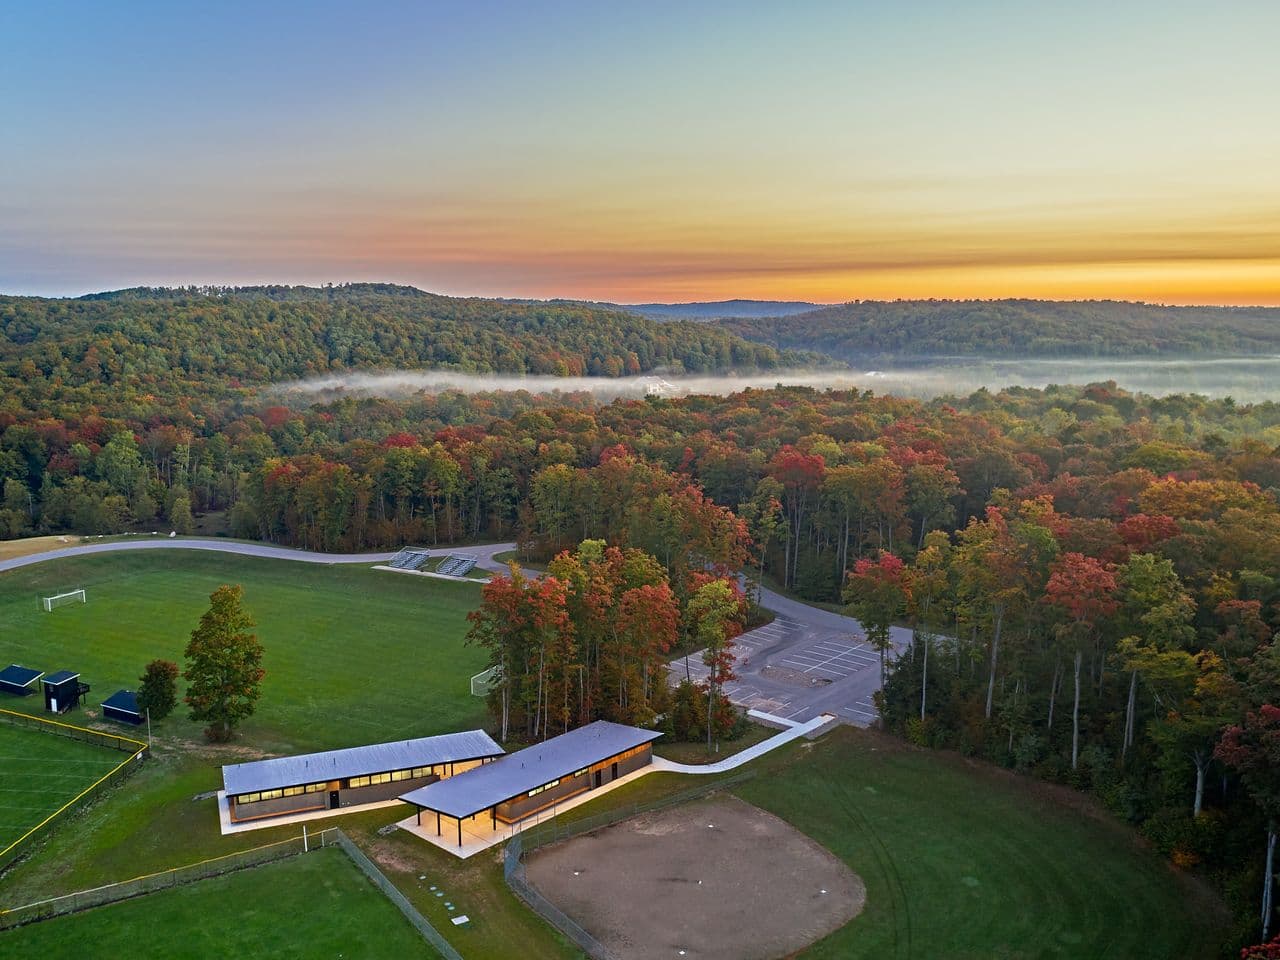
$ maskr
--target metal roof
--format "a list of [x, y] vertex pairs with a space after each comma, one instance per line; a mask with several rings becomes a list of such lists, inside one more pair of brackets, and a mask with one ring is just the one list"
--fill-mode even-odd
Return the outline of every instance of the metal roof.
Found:
[[61, 670], [44, 677], [44, 683], [54, 685], [58, 685], [77, 678], [81, 675], [77, 672], [73, 672], [68, 670]]
[[12, 664], [0, 671], [0, 683], [20, 687], [28, 686], [44, 675], [42, 671], [24, 667], [16, 664]]
[[453, 817], [465, 818], [615, 755], [657, 739], [662, 733], [601, 720], [451, 777], [422, 787], [401, 796], [406, 802]]
[[505, 751], [482, 729], [463, 732], [228, 765], [222, 767], [224, 786], [229, 795], [391, 771], [501, 755]]
[[111, 708], [119, 711], [141, 716], [137, 706], [136, 698], [134, 692], [123, 689], [114, 693], [100, 704], [105, 708]]

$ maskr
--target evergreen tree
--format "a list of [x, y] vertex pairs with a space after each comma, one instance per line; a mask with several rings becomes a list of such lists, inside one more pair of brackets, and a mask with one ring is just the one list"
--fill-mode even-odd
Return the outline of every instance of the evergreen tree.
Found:
[[185, 702], [191, 708], [190, 719], [209, 723], [204, 733], [211, 742], [225, 742], [231, 739], [235, 725], [253, 713], [265, 672], [262, 667], [263, 649], [255, 634], [247, 632], [256, 624], [241, 604], [243, 593], [242, 587], [223, 585], [212, 594], [210, 608], [202, 617], [185, 650], [187, 664], [184, 676], [189, 683]]

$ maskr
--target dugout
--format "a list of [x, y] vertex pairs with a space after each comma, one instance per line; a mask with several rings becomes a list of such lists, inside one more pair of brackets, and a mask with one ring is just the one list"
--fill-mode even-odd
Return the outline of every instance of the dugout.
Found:
[[319, 810], [352, 808], [397, 798], [402, 792], [459, 774], [505, 753], [484, 730], [471, 731], [222, 766], [224, 786], [231, 821], [239, 822]]
[[135, 693], [121, 688], [101, 703], [103, 716], [116, 721], [136, 725], [142, 724], [145, 718], [138, 708]]
[[89, 685], [80, 682], [80, 674], [67, 670], [60, 670], [43, 678], [44, 697], [46, 710], [56, 714], [64, 714], [79, 704], [90, 689]]
[[44, 675], [41, 671], [15, 664], [12, 664], [0, 671], [0, 691], [17, 696], [26, 696], [35, 692], [37, 681]]
[[500, 822], [511, 825], [572, 797], [607, 784], [652, 763], [652, 744], [662, 733], [601, 720], [508, 755], [446, 781], [430, 784], [401, 795], [401, 799], [417, 808], [417, 821], [420, 826], [423, 812], [435, 813], [438, 837], [443, 831], [442, 817], [456, 821], [458, 845], [462, 846], [462, 821], [487, 812], [494, 830]]

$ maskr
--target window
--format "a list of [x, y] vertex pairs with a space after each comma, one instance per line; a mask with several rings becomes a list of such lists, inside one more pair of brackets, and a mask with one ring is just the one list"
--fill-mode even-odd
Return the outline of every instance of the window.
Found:
[[370, 776], [361, 776], [359, 777], [352, 777], [348, 779], [348, 788], [355, 788], [367, 786], [370, 784]]
[[412, 778], [416, 779], [426, 777], [432, 775], [434, 767], [417, 767], [412, 769]]
[[589, 768], [582, 768], [574, 773], [572, 776], [575, 778], [585, 775], [589, 772]]

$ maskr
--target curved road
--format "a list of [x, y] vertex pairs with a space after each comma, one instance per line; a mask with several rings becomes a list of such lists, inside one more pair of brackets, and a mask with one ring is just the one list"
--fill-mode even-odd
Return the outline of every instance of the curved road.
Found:
[[[862, 727], [876, 719], [871, 697], [879, 688], [879, 655], [867, 647], [859, 621], [762, 589], [762, 605], [778, 614], [774, 622], [738, 637], [738, 680], [725, 687], [733, 702], [802, 723], [825, 711]], [[81, 556], [127, 551], [184, 549], [322, 564], [372, 564], [386, 562], [396, 551], [353, 554], [330, 554], [265, 544], [217, 539], [157, 538], [83, 544], [0, 561], [0, 573], [48, 561]], [[477, 567], [493, 572], [506, 572], [505, 565], [493, 559], [496, 554], [516, 549], [514, 542], [457, 547], [456, 551], [478, 557]], [[706, 672], [698, 657], [691, 656], [671, 664], [674, 675], [682, 676], [687, 672], [696, 679]], [[911, 631], [896, 627], [890, 632], [895, 654], [911, 644]]]

